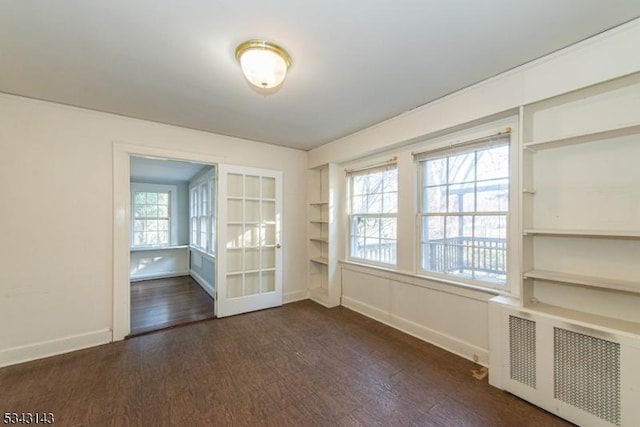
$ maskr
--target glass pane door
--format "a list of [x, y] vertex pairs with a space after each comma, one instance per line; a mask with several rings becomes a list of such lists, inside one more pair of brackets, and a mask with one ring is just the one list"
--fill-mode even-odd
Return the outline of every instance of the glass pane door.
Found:
[[224, 262], [219, 262], [218, 313], [218, 317], [261, 309], [282, 304], [281, 265], [280, 248], [281, 172], [228, 166], [220, 169], [220, 229], [219, 244], [224, 245], [218, 253], [223, 254]]

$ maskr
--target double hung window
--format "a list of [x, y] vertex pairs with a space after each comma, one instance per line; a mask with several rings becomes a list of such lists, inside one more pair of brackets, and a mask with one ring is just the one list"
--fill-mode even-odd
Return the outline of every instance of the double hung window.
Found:
[[350, 234], [350, 249], [349, 258], [357, 261], [387, 265], [395, 265], [397, 261], [396, 251], [397, 245], [396, 241], [398, 188], [397, 168], [394, 164], [381, 167], [351, 172], [348, 174], [350, 201], [349, 212]]
[[191, 238], [190, 245], [206, 253], [213, 254], [215, 241], [214, 237], [215, 227], [215, 209], [213, 193], [215, 180], [212, 172], [191, 183], [190, 188], [190, 218]]
[[171, 246], [174, 216], [174, 207], [176, 187], [169, 185], [151, 184], [133, 183], [131, 192], [132, 202], [131, 210], [132, 218], [131, 248], [160, 247]]
[[419, 201], [418, 224], [420, 237], [418, 267], [422, 273], [446, 275], [482, 284], [504, 285], [506, 281], [507, 251], [507, 226], [509, 203], [510, 148], [508, 136], [497, 140], [487, 141], [450, 150], [419, 153], [417, 157], [419, 168]]

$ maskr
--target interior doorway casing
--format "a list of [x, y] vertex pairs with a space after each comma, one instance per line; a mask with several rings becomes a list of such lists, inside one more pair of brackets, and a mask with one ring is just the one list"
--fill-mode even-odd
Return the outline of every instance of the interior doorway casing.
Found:
[[130, 247], [130, 156], [136, 156], [149, 157], [207, 164], [215, 166], [224, 162], [225, 158], [199, 153], [194, 153], [120, 142], [115, 141], [113, 145], [113, 207], [114, 213], [113, 234], [113, 277], [112, 300], [113, 311], [112, 326], [112, 341], [123, 340], [130, 332], [130, 289], [129, 285], [130, 263], [129, 255]]

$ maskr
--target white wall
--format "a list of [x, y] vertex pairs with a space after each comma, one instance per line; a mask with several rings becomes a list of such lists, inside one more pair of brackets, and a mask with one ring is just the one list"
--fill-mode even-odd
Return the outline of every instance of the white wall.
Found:
[[[331, 162], [351, 165], [398, 155], [400, 189], [414, 178], [409, 170], [412, 166], [406, 155], [406, 147], [496, 120], [512, 117], [524, 105], [635, 72], [640, 71], [640, 55], [636, 54], [640, 41], [640, 18], [625, 25], [591, 39], [465, 89], [394, 118], [312, 150], [309, 154], [309, 168]], [[436, 281], [423, 279], [412, 274], [414, 260], [412, 244], [413, 240], [415, 201], [412, 196], [399, 196], [398, 247], [398, 273], [345, 263], [342, 268], [343, 305], [385, 322], [471, 359], [476, 354], [483, 365], [488, 363], [488, 334], [487, 301], [491, 293], [468, 289]], [[511, 289], [518, 291], [520, 264], [519, 239], [518, 235], [511, 249]], [[520, 212], [516, 212], [515, 221], [520, 221]]]
[[189, 274], [189, 249], [186, 245], [182, 247], [137, 249], [130, 250], [130, 280], [133, 281], [145, 280], [157, 278], [175, 277]]
[[27, 359], [110, 341], [112, 320], [113, 240], [113, 142], [117, 141], [172, 150], [181, 150], [224, 158], [225, 163], [284, 170], [284, 294], [306, 292], [306, 152], [65, 106], [8, 95], [0, 95], [0, 179], [6, 183], [13, 182], [17, 185], [3, 185], [1, 190], [0, 229], [0, 335], [0, 366]]
[[215, 298], [216, 259], [215, 257], [202, 251], [199, 249], [191, 247], [189, 250], [190, 251], [189, 262], [189, 273], [202, 287], [212, 298]]

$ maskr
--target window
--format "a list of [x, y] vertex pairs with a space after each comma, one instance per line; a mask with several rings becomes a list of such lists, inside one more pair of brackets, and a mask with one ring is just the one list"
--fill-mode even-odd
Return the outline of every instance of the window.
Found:
[[507, 222], [509, 199], [509, 138], [502, 138], [497, 141], [485, 142], [461, 148], [456, 152], [422, 153], [418, 155], [420, 174], [420, 203], [419, 222], [420, 232], [419, 267], [421, 271], [452, 276], [459, 278], [499, 285], [506, 284]]
[[350, 258], [377, 264], [396, 264], [396, 246], [397, 200], [398, 196], [397, 175], [396, 164], [387, 166], [349, 173], [349, 183], [350, 205], [349, 211], [350, 229]]
[[198, 238], [198, 210], [200, 205], [198, 203], [198, 187], [191, 189], [191, 209], [190, 213], [191, 223], [191, 243], [193, 246], [197, 246]]
[[148, 247], [157, 247], [170, 246], [172, 239], [172, 220], [173, 196], [176, 190], [174, 186], [134, 183], [132, 186], [132, 239], [131, 244], [133, 248]]
[[209, 193], [208, 183], [204, 183], [200, 184], [199, 188], [200, 198], [199, 221], [199, 235], [198, 246], [206, 251], [208, 248], [208, 239], [209, 231], [208, 222], [210, 214], [208, 201], [209, 201], [208, 193]]
[[215, 250], [215, 223], [214, 219], [215, 211], [214, 198], [213, 193], [215, 189], [214, 173], [212, 168], [211, 171], [199, 177], [190, 183], [190, 226], [191, 238], [190, 245], [202, 251], [213, 255]]

